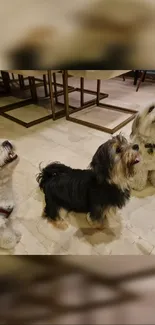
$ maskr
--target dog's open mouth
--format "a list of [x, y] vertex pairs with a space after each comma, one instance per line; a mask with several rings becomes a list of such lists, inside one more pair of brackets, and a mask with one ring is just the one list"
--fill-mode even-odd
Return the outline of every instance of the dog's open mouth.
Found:
[[139, 163], [140, 161], [140, 157], [138, 155], [131, 163], [131, 165], [135, 165]]
[[10, 151], [7, 158], [5, 163], [8, 164], [12, 162], [18, 158], [18, 156], [13, 150], [11, 151]]

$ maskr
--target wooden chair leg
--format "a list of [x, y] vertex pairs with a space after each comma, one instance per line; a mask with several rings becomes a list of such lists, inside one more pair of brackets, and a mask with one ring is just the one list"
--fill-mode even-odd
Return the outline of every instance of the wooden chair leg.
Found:
[[138, 76], [139, 74], [139, 70], [135, 70], [134, 75], [134, 85], [137, 85]]
[[138, 83], [136, 90], [137, 93], [138, 91], [143, 79], [145, 79], [146, 73], [146, 71], [143, 71], [141, 74], [141, 76]]
[[56, 77], [56, 73], [53, 73], [53, 84], [54, 88], [55, 100], [56, 105], [58, 102], [58, 95], [57, 86]]
[[10, 93], [11, 93], [10, 81], [10, 77], [9, 73], [5, 71], [1, 71], [1, 74], [4, 86], [5, 92], [9, 94]]
[[146, 73], [148, 71], [145, 71], [142, 81], [143, 83], [145, 81]]
[[101, 84], [101, 80], [98, 79], [97, 82], [97, 94], [96, 103], [98, 107], [100, 103], [100, 96]]
[[34, 77], [30, 77], [28, 78], [29, 80], [30, 89], [32, 100], [35, 102], [37, 102], [38, 99], [37, 94], [35, 82], [35, 78]]
[[54, 99], [53, 89], [52, 80], [52, 74], [51, 70], [48, 70], [48, 74], [49, 90], [50, 99], [51, 107], [51, 111], [53, 119], [54, 121], [56, 118], [55, 106]]
[[63, 70], [62, 74], [63, 78], [63, 82], [64, 98], [64, 103], [65, 109], [66, 119], [70, 118], [69, 117], [69, 103], [68, 88], [68, 72], [67, 70]]
[[21, 91], [22, 90], [25, 88], [24, 79], [24, 78], [22, 75], [18, 75], [19, 83]]
[[47, 83], [46, 76], [44, 73], [43, 77], [43, 81], [45, 94], [45, 97], [48, 97], [49, 96], [48, 92]]
[[80, 79], [80, 104], [82, 108], [84, 105], [84, 79], [82, 76]]

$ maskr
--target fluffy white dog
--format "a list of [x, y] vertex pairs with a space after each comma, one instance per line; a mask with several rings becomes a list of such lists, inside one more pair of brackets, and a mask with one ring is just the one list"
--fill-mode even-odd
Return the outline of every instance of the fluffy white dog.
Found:
[[132, 127], [132, 131], [130, 136], [132, 141], [133, 142], [138, 144], [140, 148], [140, 150], [142, 157], [141, 161], [136, 167], [135, 165], [136, 170], [136, 174], [132, 182], [131, 187], [134, 189], [139, 191], [144, 189], [146, 186], [148, 180], [150, 181], [153, 186], [155, 186], [155, 103], [152, 103], [139, 113], [137, 115], [133, 123]]
[[20, 241], [21, 235], [18, 231], [13, 228], [10, 216], [13, 210], [14, 206], [13, 194], [12, 185], [12, 178], [13, 172], [19, 160], [18, 155], [16, 154], [14, 146], [9, 141], [5, 141], [0, 143], [0, 247], [6, 249], [12, 249], [15, 247], [16, 243]]

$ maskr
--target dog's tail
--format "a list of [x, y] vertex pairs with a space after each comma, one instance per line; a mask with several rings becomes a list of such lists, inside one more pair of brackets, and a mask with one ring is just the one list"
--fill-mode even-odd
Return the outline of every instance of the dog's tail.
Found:
[[68, 173], [71, 168], [62, 164], [58, 162], [54, 162], [49, 164], [44, 168], [43, 167], [42, 169], [40, 165], [40, 173], [37, 175], [36, 179], [39, 185], [40, 189], [44, 191], [46, 183], [52, 178], [54, 178], [63, 174], [64, 174]]

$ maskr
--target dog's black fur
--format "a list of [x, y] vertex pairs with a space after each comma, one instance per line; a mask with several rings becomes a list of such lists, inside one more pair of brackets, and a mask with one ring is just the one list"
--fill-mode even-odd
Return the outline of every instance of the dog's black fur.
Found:
[[110, 184], [109, 179], [110, 175], [110, 171], [113, 167], [114, 161], [108, 150], [109, 141], [108, 143], [100, 146], [94, 156], [90, 165], [90, 169], [85, 170], [73, 169], [63, 164], [56, 162], [50, 164], [43, 169], [37, 178], [40, 188], [44, 192], [46, 205], [45, 208], [45, 213], [46, 217], [55, 221], [58, 219], [60, 207], [68, 211], [72, 211], [82, 213], [90, 213], [90, 218], [94, 221], [98, 221], [103, 218], [104, 211], [107, 207], [122, 208], [130, 197], [130, 190], [127, 188], [123, 190], [115, 184]]

